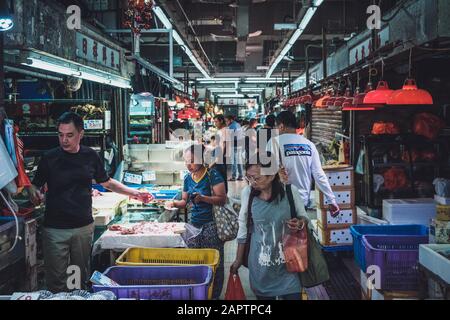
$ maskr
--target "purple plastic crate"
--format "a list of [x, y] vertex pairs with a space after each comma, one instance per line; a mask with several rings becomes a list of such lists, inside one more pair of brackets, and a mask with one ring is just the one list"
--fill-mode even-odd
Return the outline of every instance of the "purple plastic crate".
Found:
[[418, 267], [419, 255], [419, 244], [428, 244], [428, 236], [409, 236], [365, 235], [363, 238], [363, 244], [365, 248], [365, 257], [367, 267], [374, 265], [380, 267], [381, 277], [380, 290], [415, 291], [418, 289], [419, 277]]
[[112, 291], [119, 298], [127, 298], [143, 300], [208, 300], [208, 289], [213, 275], [212, 268], [208, 266], [115, 266], [107, 269], [103, 274], [118, 283], [119, 287], [111, 287], [95, 285], [92, 287], [94, 292], [105, 290]]

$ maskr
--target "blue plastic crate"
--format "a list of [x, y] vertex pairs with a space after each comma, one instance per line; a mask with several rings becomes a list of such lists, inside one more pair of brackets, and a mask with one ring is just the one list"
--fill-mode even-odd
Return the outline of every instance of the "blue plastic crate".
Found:
[[154, 189], [157, 185], [148, 184], [145, 184], [141, 185], [127, 185], [128, 187], [137, 189], [144, 188], [154, 196], [156, 200], [171, 200], [181, 195], [181, 190], [167, 190], [163, 189], [159, 190]]
[[101, 192], [106, 192], [110, 191], [106, 189], [100, 184], [94, 184], [93, 183], [92, 188], [97, 190]]
[[116, 287], [95, 285], [92, 287], [94, 292], [105, 290], [111, 291], [119, 298], [127, 298], [143, 300], [207, 300], [209, 287], [213, 273], [211, 266], [200, 265], [198, 266], [117, 266], [108, 268], [103, 274], [119, 284], [120, 285]]
[[366, 271], [365, 250], [362, 240], [363, 235], [381, 235], [404, 236], [409, 236], [411, 237], [428, 235], [428, 227], [421, 225], [384, 225], [380, 226], [376, 225], [354, 225], [349, 228], [353, 237], [353, 244], [354, 258], [361, 270], [365, 272]]

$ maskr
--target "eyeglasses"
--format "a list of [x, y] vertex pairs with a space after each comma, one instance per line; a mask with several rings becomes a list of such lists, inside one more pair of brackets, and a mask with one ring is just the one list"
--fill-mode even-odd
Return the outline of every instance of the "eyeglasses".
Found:
[[263, 176], [256, 177], [246, 176], [245, 175], [245, 179], [248, 183], [252, 184], [259, 183], [263, 178]]

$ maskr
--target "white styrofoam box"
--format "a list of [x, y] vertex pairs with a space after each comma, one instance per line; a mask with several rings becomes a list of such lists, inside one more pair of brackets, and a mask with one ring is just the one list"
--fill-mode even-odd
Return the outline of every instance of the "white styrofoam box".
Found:
[[94, 218], [94, 225], [97, 226], [105, 226], [109, 224], [113, 219], [115, 217], [115, 213], [114, 210], [110, 209], [101, 209], [103, 210], [99, 212], [93, 216]]
[[389, 224], [387, 221], [379, 219], [369, 216], [362, 210], [358, 207], [357, 208], [357, 224], [360, 225], [384, 225]]
[[438, 204], [445, 205], [450, 205], [450, 198], [441, 197], [441, 196], [436, 195], [435, 194], [434, 199]]
[[433, 198], [418, 198], [416, 199], [391, 199], [383, 200], [383, 219], [387, 221], [391, 224], [419, 224], [429, 226], [431, 222], [431, 219], [435, 218], [436, 214], [436, 204]]
[[427, 269], [433, 273], [438, 276], [448, 284], [450, 284], [450, 259], [443, 256], [440, 252], [445, 253], [448, 257], [450, 254], [450, 244], [421, 244], [419, 247], [419, 263]]
[[355, 224], [356, 222], [356, 209], [341, 209], [339, 215], [335, 217], [332, 217], [330, 211], [327, 209], [323, 209], [317, 208], [317, 219], [322, 226], [326, 227], [331, 225], [332, 226]]
[[353, 185], [353, 171], [351, 170], [347, 170], [345, 171], [325, 171], [325, 173], [328, 178], [331, 187], [352, 187]]
[[[336, 200], [337, 204], [342, 208], [352, 208], [355, 202], [354, 199], [354, 189], [348, 189], [350, 190], [334, 191], [332, 192], [334, 193]], [[328, 207], [330, 203], [325, 197], [325, 196], [320, 190], [316, 189], [315, 195], [316, 203], [319, 207], [324, 209]]]

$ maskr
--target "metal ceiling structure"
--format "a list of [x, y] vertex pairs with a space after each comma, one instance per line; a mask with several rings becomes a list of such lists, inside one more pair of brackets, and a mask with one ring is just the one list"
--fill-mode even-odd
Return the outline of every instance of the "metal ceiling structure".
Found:
[[[170, 29], [174, 32], [157, 34], [143, 32], [139, 39], [139, 55], [173, 77], [181, 80], [188, 75], [189, 79], [204, 79], [239, 78], [232, 84], [242, 89], [249, 85], [247, 78], [273, 79], [272, 84], [285, 84], [303, 74], [307, 63], [311, 65], [323, 60], [324, 56], [333, 53], [355, 35], [367, 29], [366, 22], [368, 16], [366, 12], [367, 7], [373, 3], [380, 4], [383, 10], [389, 9], [402, 0], [231, 0], [155, 0], [153, 29]], [[123, 11], [127, 4], [126, 0], [109, 0], [107, 6], [90, 11], [93, 18], [107, 29], [122, 29]], [[112, 35], [133, 48], [133, 38], [130, 32]], [[198, 81], [199, 87], [209, 85], [206, 81]], [[172, 50], [167, 50], [172, 37], [173, 43]], [[306, 48], [311, 48], [306, 62]], [[79, 0], [89, 6], [90, 2]], [[222, 85], [217, 80], [215, 84]]]

